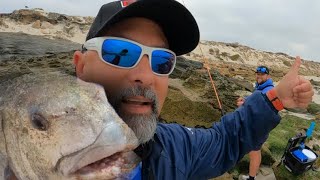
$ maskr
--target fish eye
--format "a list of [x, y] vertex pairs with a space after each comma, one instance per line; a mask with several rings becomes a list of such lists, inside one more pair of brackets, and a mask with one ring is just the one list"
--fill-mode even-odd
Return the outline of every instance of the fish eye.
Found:
[[42, 131], [46, 131], [49, 127], [49, 123], [46, 118], [44, 118], [41, 114], [36, 113], [32, 114], [31, 119], [31, 120], [33, 127], [37, 129]]

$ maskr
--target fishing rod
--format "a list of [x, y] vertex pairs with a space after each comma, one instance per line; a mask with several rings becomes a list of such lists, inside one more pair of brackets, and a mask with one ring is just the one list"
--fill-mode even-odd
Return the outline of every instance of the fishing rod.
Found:
[[[218, 92], [216, 88], [215, 83], [211, 75], [210, 70], [209, 63], [205, 57], [201, 47], [201, 43], [199, 42], [198, 46], [199, 46], [201, 52], [201, 56], [204, 64], [204, 66], [206, 69], [208, 73], [210, 81], [216, 97], [218, 104], [220, 112], [222, 117], [225, 113], [223, 109], [222, 104], [219, 97]], [[186, 7], [184, 0], [182, 0], [183, 5]]]
[[211, 75], [210, 70], [209, 64], [207, 60], [204, 56], [204, 54], [201, 47], [201, 45], [199, 42], [199, 46], [202, 56], [203, 60], [204, 58], [204, 63], [208, 73], [212, 87], [215, 93], [219, 107], [222, 117], [225, 114], [223, 110], [222, 105], [220, 101], [218, 93], [216, 88], [215, 85], [214, 81]]

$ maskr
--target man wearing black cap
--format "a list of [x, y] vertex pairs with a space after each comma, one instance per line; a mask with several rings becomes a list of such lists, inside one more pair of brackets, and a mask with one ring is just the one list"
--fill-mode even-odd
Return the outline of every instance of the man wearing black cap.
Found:
[[[269, 94], [255, 93], [246, 100], [246, 104], [234, 112], [222, 117], [221, 123], [215, 124], [209, 129], [186, 128], [177, 124], [167, 124], [157, 123], [157, 118], [160, 113], [168, 91], [169, 74], [173, 71], [176, 61], [176, 55], [181, 55], [190, 52], [197, 46], [199, 39], [199, 31], [196, 21], [189, 11], [181, 4], [173, 0], [140, 0], [135, 2], [131, 1], [115, 1], [102, 6], [90, 29], [83, 47], [82, 51], [75, 51], [73, 60], [76, 67], [76, 73], [79, 78], [86, 81], [97, 83], [103, 86], [110, 102], [122, 119], [133, 129], [141, 144], [135, 151], [142, 159], [142, 179], [206, 179], [221, 175], [232, 167], [247, 153], [261, 144], [263, 137], [271, 131], [279, 122], [280, 118], [277, 112], [285, 107], [291, 107], [295, 106], [306, 107], [311, 100], [313, 93], [310, 82], [305, 80], [297, 82], [297, 73], [300, 62], [299, 58], [285, 80], [276, 87]], [[113, 65], [113, 61], [116, 56], [122, 57]], [[304, 94], [297, 99], [292, 99], [297, 94]], [[295, 82], [289, 86], [286, 82]], [[127, 53], [121, 53], [125, 48]], [[293, 92], [294, 88], [299, 90]]]

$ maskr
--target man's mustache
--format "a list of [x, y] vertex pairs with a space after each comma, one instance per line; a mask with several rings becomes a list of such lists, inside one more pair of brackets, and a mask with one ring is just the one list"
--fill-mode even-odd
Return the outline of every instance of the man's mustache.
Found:
[[122, 101], [131, 97], [137, 96], [141, 96], [151, 101], [153, 113], [158, 113], [158, 105], [159, 107], [158, 99], [156, 94], [151, 88], [139, 86], [133, 86], [131, 87], [125, 88], [120, 91], [116, 94], [111, 97], [108, 97], [109, 100], [112, 106], [118, 111], [121, 105]]

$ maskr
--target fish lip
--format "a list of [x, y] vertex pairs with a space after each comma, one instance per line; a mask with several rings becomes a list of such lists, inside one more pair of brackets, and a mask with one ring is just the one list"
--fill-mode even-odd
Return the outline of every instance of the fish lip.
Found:
[[[100, 155], [99, 158], [95, 158], [89, 161], [85, 161], [85, 163], [79, 163], [81, 162], [83, 158], [90, 156], [92, 154], [97, 152], [97, 149], [103, 149], [103, 150], [107, 147], [107, 148], [111, 148], [109, 146], [104, 146], [106, 147], [98, 147], [87, 152], [83, 154], [79, 160], [75, 163], [71, 169], [65, 169], [64, 165], [61, 164], [66, 163], [64, 162], [69, 161], [64, 157], [60, 159], [58, 164], [57, 165], [57, 171], [64, 176], [71, 176], [75, 175], [77, 171], [86, 166], [93, 163], [103, 159], [106, 158], [110, 157], [118, 153], [124, 153], [132, 151], [135, 149], [135, 146], [130, 147], [126, 149], [117, 151], [115, 153], [109, 154], [105, 153]], [[78, 166], [77, 165], [78, 163], [82, 165]]]
[[[136, 155], [134, 151], [122, 151], [109, 156], [110, 157], [115, 155], [117, 157], [110, 161], [107, 162], [105, 167], [88, 167], [93, 169], [91, 170], [93, 171], [88, 171], [87, 173], [85, 169], [84, 172], [78, 171], [87, 167], [85, 166], [77, 170], [73, 173], [68, 176], [74, 176], [79, 177], [88, 175], [88, 174], [92, 175], [101, 174], [99, 175], [104, 174], [104, 176], [112, 176], [111, 174], [107, 173], [111, 166], [113, 168], [118, 168], [120, 169], [119, 174], [113, 174], [115, 177], [129, 172], [141, 161], [140, 157]], [[102, 161], [105, 159], [101, 159]], [[98, 162], [96, 161], [97, 162], [92, 162], [94, 163]], [[121, 164], [116, 164], [119, 163]]]
[[[128, 152], [132, 151], [133, 150], [135, 149], [133, 148], [131, 148], [123, 151], [119, 151], [114, 153], [109, 156], [106, 157], [102, 156], [101, 157], [99, 160], [93, 161], [89, 161], [83, 164], [77, 168], [75, 169], [71, 169], [73, 170], [68, 173], [69, 177], [71, 175], [77, 174], [76, 172], [81, 169], [93, 163], [97, 162], [101, 160], [112, 156], [118, 153], [122, 154]], [[90, 152], [87, 154], [91, 154]]]
[[98, 166], [101, 164], [94, 165], [90, 167], [87, 167], [90, 169], [84, 169], [76, 172], [68, 176], [68, 179], [85, 179], [89, 180], [102, 179], [130, 179], [130, 172], [141, 162], [141, 158], [133, 151], [129, 151], [127, 152], [122, 152], [118, 153], [117, 158], [115, 158], [111, 161], [107, 161], [106, 165], [104, 167]]
[[119, 123], [112, 122], [105, 126], [97, 137], [93, 143], [82, 149], [72, 153], [64, 156], [60, 158], [56, 164], [55, 170], [63, 176], [69, 176], [78, 170], [90, 164], [113, 155], [120, 152], [126, 152], [134, 150], [139, 144], [138, 140], [135, 135], [133, 131], [124, 123], [123, 124]]

